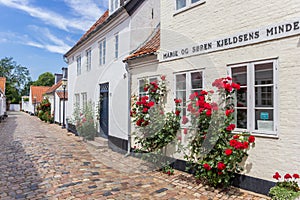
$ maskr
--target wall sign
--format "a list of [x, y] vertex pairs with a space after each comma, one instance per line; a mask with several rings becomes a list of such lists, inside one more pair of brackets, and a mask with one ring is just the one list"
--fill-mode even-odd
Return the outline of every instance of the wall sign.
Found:
[[206, 42], [200, 42], [197, 44], [175, 49], [170, 51], [161, 50], [160, 55], [160, 60], [164, 61], [196, 55], [232, 48], [261, 42], [281, 38], [300, 34], [300, 20], [293, 20], [293, 21], [277, 24], [254, 30], [241, 33], [235, 35], [214, 40]]

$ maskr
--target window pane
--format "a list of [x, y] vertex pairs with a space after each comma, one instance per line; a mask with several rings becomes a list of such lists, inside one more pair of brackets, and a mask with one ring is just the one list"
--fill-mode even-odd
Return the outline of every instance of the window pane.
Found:
[[201, 89], [203, 87], [202, 82], [202, 72], [194, 72], [196, 73], [191, 73], [191, 89]]
[[259, 64], [255, 65], [255, 85], [273, 84], [273, 63], [267, 63], [263, 64]]
[[233, 82], [240, 84], [242, 86], [246, 86], [247, 84], [247, 67], [245, 66], [241, 66], [243, 67], [238, 67], [232, 68], [232, 76]]
[[186, 0], [176, 0], [176, 8], [177, 10], [182, 8], [185, 7], [186, 7]]
[[247, 88], [245, 87], [241, 88], [239, 89], [241, 90], [237, 90], [236, 97], [237, 102], [236, 103], [236, 107], [247, 107]]
[[274, 131], [274, 124], [273, 119], [274, 121], [273, 114], [273, 109], [256, 109], [255, 112], [255, 129], [257, 130]]
[[103, 64], [105, 64], [106, 60], [105, 62], [106, 52], [106, 40], [104, 40], [103, 43]]
[[186, 88], [186, 74], [179, 74], [181, 75], [176, 75], [176, 90], [185, 90]]
[[102, 58], [103, 54], [102, 47], [102, 41], [99, 46], [99, 55], [100, 61], [99, 59], [99, 64], [102, 65]]
[[118, 58], [118, 54], [119, 44], [119, 38], [118, 34], [116, 35], [115, 36], [115, 58]]
[[255, 106], [258, 107], [273, 107], [273, 86], [269, 86], [267, 87], [256, 87], [255, 90]]
[[156, 76], [155, 78], [151, 78], [150, 77], [149, 82], [156, 82], [157, 80]]
[[247, 109], [237, 109], [236, 111], [236, 115], [237, 123], [236, 121], [237, 128], [246, 129], [247, 129]]
[[193, 0], [190, 2], [195, 3], [201, 0]]
[[139, 93], [143, 93], [144, 92], [144, 88], [145, 82], [144, 80], [139, 80]]
[[181, 110], [182, 108], [181, 116], [186, 116], [187, 112], [186, 114], [186, 92], [184, 91], [177, 91], [176, 94], [176, 98], [178, 99], [182, 99]]

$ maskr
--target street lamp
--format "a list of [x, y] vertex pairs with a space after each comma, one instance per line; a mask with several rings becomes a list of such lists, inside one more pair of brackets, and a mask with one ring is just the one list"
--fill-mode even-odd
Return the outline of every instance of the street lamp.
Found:
[[34, 96], [34, 111], [33, 115], [36, 115], [36, 108], [37, 98], [38, 97]]
[[62, 127], [63, 129], [66, 128], [65, 121], [65, 100], [66, 96], [65, 95], [67, 83], [67, 79], [64, 77], [62, 80], [63, 95], [63, 122]]

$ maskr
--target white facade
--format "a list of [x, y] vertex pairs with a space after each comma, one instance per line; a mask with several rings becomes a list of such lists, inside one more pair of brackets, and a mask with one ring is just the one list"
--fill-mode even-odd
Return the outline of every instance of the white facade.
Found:
[[[152, 34], [154, 27], [159, 23], [159, 6], [152, 0], [148, 0], [143, 2], [131, 16], [128, 13], [125, 8], [120, 8], [117, 15], [106, 24], [95, 34], [91, 36], [72, 52], [67, 54], [69, 78], [68, 79], [69, 96], [67, 117], [71, 117], [73, 113], [76, 101], [81, 105], [90, 100], [95, 104], [95, 108], [99, 101], [100, 95], [100, 84], [109, 84], [108, 95], [109, 102], [108, 115], [108, 122], [109, 126], [108, 135], [126, 140], [128, 139], [128, 86], [127, 73], [125, 69], [125, 64], [121, 61], [146, 40]], [[91, 50], [91, 65], [90, 70], [87, 70], [87, 58], [86, 54], [87, 50]], [[81, 71], [79, 75], [77, 70], [78, 56], [81, 56]], [[105, 39], [105, 64], [103, 64], [103, 46], [99, 47]], [[116, 41], [118, 41], [118, 54], [116, 58]], [[155, 10], [156, 16], [152, 18], [152, 9]]]
[[[211, 85], [214, 80], [221, 77], [232, 76], [238, 81], [243, 82], [242, 74], [247, 79], [244, 85], [242, 84], [243, 98], [248, 104], [236, 108], [247, 112], [242, 119], [237, 121], [239, 128], [234, 131], [246, 131], [256, 136], [255, 148], [249, 151], [249, 156], [245, 162], [245, 170], [243, 174], [252, 177], [269, 181], [274, 181], [272, 177], [277, 170], [280, 174], [291, 173], [298, 173], [300, 168], [299, 156], [300, 148], [300, 142], [298, 138], [300, 127], [299, 121], [300, 117], [300, 88], [295, 81], [300, 79], [299, 46], [300, 24], [299, 17], [300, 5], [296, 0], [283, 2], [273, 1], [238, 2], [233, 0], [229, 1], [208, 1], [200, 0], [193, 4], [188, 0], [186, 6], [176, 5], [177, 0], [161, 0], [161, 43], [158, 61], [148, 56], [131, 61], [132, 87], [133, 94], [138, 94], [138, 84], [141, 79], [166, 75], [168, 93], [166, 110], [171, 111], [175, 106], [173, 100], [176, 96], [176, 80], [182, 75], [186, 76], [187, 100], [192, 87], [192, 74], [202, 74], [202, 88], [208, 90], [213, 89]], [[182, 142], [187, 141], [187, 136], [181, 132]], [[176, 155], [176, 158], [183, 159], [182, 155]]]
[[3, 118], [6, 112], [6, 99], [4, 95], [0, 89], [0, 122], [2, 117]]

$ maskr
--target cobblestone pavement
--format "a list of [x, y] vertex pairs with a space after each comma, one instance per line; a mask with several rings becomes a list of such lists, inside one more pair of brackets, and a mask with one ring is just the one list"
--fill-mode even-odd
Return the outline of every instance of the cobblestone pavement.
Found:
[[[0, 200], [23, 199], [105, 199], [199, 199], [205, 200], [210, 199], [266, 199], [266, 196], [258, 196], [254, 194], [234, 188], [225, 192], [221, 192], [196, 183], [194, 179], [189, 175], [182, 172], [176, 171], [174, 176], [168, 176], [159, 172], [155, 172], [135, 173], [117, 169], [105, 164], [104, 160], [120, 160], [120, 167], [124, 163], [123, 167], [128, 168], [125, 162], [131, 162], [130, 157], [125, 158], [123, 155], [111, 152], [110, 150], [103, 151], [91, 150], [80, 138], [73, 136], [68, 136], [66, 131], [54, 124], [47, 124], [34, 117], [24, 113], [12, 112], [4, 122], [0, 123]], [[133, 161], [132, 166], [136, 166], [137, 161]]]

